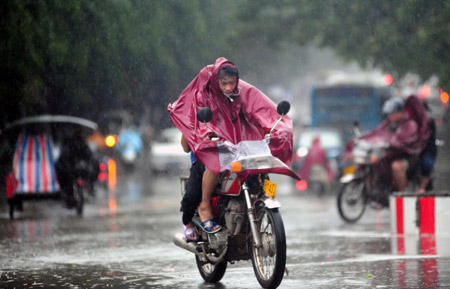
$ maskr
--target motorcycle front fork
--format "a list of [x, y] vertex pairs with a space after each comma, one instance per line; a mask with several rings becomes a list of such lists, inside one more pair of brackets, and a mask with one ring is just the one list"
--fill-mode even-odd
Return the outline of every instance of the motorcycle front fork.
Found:
[[244, 191], [245, 198], [247, 207], [247, 212], [250, 224], [250, 226], [254, 242], [254, 247], [259, 248], [262, 244], [261, 240], [261, 236], [260, 236], [256, 221], [255, 213], [252, 204], [249, 191], [249, 187], [247, 186], [246, 182], [243, 182], [242, 187]]

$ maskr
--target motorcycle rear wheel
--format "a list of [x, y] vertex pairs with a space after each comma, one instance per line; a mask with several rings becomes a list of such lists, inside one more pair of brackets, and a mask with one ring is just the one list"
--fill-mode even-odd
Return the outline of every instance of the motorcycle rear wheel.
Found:
[[308, 190], [315, 195], [320, 196], [320, 197], [325, 195], [326, 190], [325, 186], [326, 185], [321, 182], [317, 181], [313, 181], [308, 184], [309, 188]]
[[74, 196], [76, 204], [75, 206], [76, 212], [78, 216], [82, 216], [83, 212], [84, 200], [84, 190], [83, 186], [76, 184], [75, 183]]
[[363, 179], [357, 179], [345, 184], [343, 184], [338, 194], [337, 201], [338, 210], [340, 215], [342, 219], [348, 223], [354, 223], [360, 219], [364, 213], [366, 208], [367, 200], [367, 196], [365, 192], [365, 184]]
[[198, 269], [200, 274], [205, 281], [211, 283], [216, 283], [220, 281], [223, 277], [225, 273], [227, 267], [227, 263], [226, 261], [219, 263], [215, 264], [202, 262], [198, 256], [195, 256], [196, 260], [197, 267]]
[[258, 248], [254, 247], [253, 237], [251, 238], [249, 246], [254, 271], [259, 284], [264, 288], [277, 288], [282, 281], [285, 270], [286, 260], [286, 242], [284, 226], [281, 216], [278, 209], [273, 209], [263, 208], [257, 212], [256, 216], [257, 222], [257, 226], [262, 242], [262, 247]]

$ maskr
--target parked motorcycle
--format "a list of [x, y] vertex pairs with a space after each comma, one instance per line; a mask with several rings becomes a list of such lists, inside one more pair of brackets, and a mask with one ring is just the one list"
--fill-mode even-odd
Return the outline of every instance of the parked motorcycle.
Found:
[[[227, 141], [217, 142], [221, 161], [228, 162], [230, 169], [222, 173], [220, 182], [212, 198], [213, 212], [218, 223], [222, 226], [222, 230], [213, 234], [208, 233], [201, 228], [199, 215], [195, 215], [193, 221], [201, 237], [199, 242], [188, 242], [183, 233], [175, 234], [173, 242], [178, 246], [195, 254], [196, 263], [201, 276], [207, 282], [218, 282], [224, 276], [228, 262], [251, 259], [257, 280], [263, 288], [276, 288], [281, 282], [285, 271], [286, 255], [286, 238], [282, 218], [279, 211], [280, 203], [275, 199], [276, 193], [276, 184], [269, 180], [268, 173], [276, 173], [288, 175], [295, 178], [299, 178], [289, 167], [276, 157], [272, 156], [269, 146], [270, 134], [265, 139], [257, 141], [242, 141], [235, 145]], [[208, 108], [203, 108], [198, 111], [197, 118], [206, 124], [212, 119], [212, 111]], [[282, 101], [276, 109], [281, 116], [272, 128], [271, 133], [290, 108], [290, 103]], [[182, 185], [188, 179], [182, 178]]]

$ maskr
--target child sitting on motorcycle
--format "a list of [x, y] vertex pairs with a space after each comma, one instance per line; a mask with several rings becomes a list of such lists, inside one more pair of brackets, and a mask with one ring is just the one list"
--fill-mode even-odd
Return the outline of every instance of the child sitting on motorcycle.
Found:
[[205, 170], [205, 166], [201, 162], [196, 160], [194, 155], [191, 150], [184, 136], [181, 136], [181, 144], [183, 149], [186, 153], [190, 153], [191, 159], [192, 164], [190, 170], [189, 178], [186, 185], [186, 190], [181, 202], [182, 220], [184, 227], [184, 232], [187, 240], [194, 241], [198, 241], [198, 233], [195, 227], [191, 221], [194, 215], [198, 205], [201, 201], [201, 194], [200, 194], [202, 187], [202, 180], [203, 174]]

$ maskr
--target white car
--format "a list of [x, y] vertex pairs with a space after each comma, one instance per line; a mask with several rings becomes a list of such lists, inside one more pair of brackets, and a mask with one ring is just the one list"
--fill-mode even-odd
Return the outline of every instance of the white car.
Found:
[[176, 128], [168, 128], [162, 130], [157, 140], [152, 142], [149, 156], [149, 160], [152, 171], [156, 173], [177, 174], [182, 174], [187, 175], [191, 166], [190, 154], [185, 152], [184, 151], [181, 145], [181, 132]]

